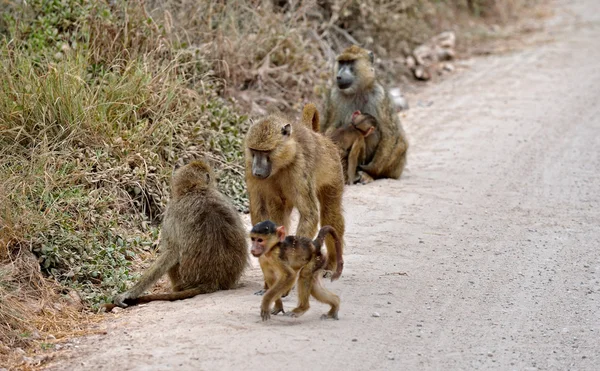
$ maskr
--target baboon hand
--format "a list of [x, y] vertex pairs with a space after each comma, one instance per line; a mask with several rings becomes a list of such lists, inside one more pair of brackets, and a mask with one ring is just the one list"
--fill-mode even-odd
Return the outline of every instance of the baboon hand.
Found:
[[118, 306], [122, 308], [125, 308], [129, 306], [125, 303], [126, 300], [131, 298], [131, 296], [129, 292], [128, 291], [118, 295], [113, 298], [113, 303]]
[[270, 312], [267, 308], [267, 310], [261, 309], [261, 315], [262, 321], [266, 321], [270, 319]]

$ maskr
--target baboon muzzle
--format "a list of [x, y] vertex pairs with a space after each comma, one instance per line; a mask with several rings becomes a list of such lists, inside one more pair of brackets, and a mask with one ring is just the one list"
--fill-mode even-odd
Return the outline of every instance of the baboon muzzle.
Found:
[[266, 155], [260, 154], [256, 154], [253, 159], [252, 168], [252, 175], [257, 178], [264, 179], [268, 177], [271, 173], [271, 164]]

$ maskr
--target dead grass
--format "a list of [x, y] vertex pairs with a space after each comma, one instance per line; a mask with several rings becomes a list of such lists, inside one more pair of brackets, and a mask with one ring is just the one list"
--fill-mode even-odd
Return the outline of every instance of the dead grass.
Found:
[[28, 368], [44, 362], [44, 352], [62, 339], [89, 331], [96, 318], [85, 311], [124, 290], [135, 277], [139, 256], [153, 256], [161, 216], [168, 199], [170, 173], [174, 168], [194, 158], [209, 158], [220, 178], [219, 188], [242, 210], [248, 205], [244, 186], [242, 139], [248, 124], [244, 113], [261, 114], [271, 105], [288, 112], [299, 112], [304, 102], [317, 100], [330, 78], [330, 63], [337, 52], [354, 42], [374, 50], [380, 59], [378, 69], [387, 81], [395, 81], [407, 71], [403, 64], [405, 54], [437, 32], [449, 29], [457, 31], [460, 49], [489, 39], [493, 25], [512, 24], [521, 15], [525, 0], [485, 0], [446, 2], [430, 0], [291, 0], [283, 8], [270, 1], [251, 0], [213, 1], [161, 1], [99, 2], [88, 0], [31, 0], [26, 2], [3, 0], [8, 13], [0, 23], [0, 364]]

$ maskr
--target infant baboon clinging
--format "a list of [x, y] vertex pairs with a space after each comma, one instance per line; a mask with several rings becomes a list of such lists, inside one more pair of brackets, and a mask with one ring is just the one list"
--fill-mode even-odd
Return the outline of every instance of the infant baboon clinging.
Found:
[[[127, 291], [116, 296], [113, 300], [114, 305], [107, 304], [105, 309], [109, 310], [116, 305], [122, 307], [157, 300], [177, 300], [189, 298], [195, 295], [233, 288], [237, 282], [248, 262], [248, 255], [245, 229], [239, 215], [234, 207], [216, 188], [214, 176], [209, 166], [201, 161], [195, 161], [175, 171], [172, 181], [171, 199], [167, 207], [162, 225], [160, 246], [161, 254], [149, 269], [144, 273], [139, 282]], [[169, 275], [174, 293], [141, 296], [141, 294], [165, 273]]]
[[[252, 244], [251, 252], [255, 257], [262, 258], [261, 266], [265, 267], [265, 279], [268, 283], [269, 287], [263, 298], [261, 306], [261, 316], [263, 320], [268, 320], [271, 314], [277, 314], [284, 311], [281, 297], [291, 289], [297, 278], [298, 282], [298, 306], [286, 315], [294, 317], [299, 317], [309, 309], [309, 299], [311, 295], [319, 301], [329, 304], [331, 308], [329, 312], [323, 315], [322, 319], [338, 319], [340, 300], [338, 296], [330, 292], [322, 286], [321, 279], [323, 268], [327, 265], [335, 265], [336, 269], [330, 280], [334, 281], [342, 275], [343, 263], [341, 251], [341, 242], [335, 230], [330, 226], [323, 227], [314, 241], [306, 237], [286, 236], [285, 226], [277, 226], [271, 221], [264, 221], [254, 225], [250, 233]], [[328, 233], [334, 239], [337, 255], [333, 262], [330, 254], [326, 259], [321, 252], [321, 248], [323, 241]], [[271, 311], [270, 306], [275, 300], [275, 307]]]
[[324, 106], [324, 121], [319, 130], [329, 134], [338, 128], [348, 126], [355, 111], [371, 114], [375, 119], [380, 136], [380, 140], [370, 161], [358, 167], [374, 178], [400, 178], [405, 165], [408, 143], [404, 132], [393, 104], [388, 93], [376, 79], [373, 64], [374, 57], [372, 52], [353, 45], [337, 56], [334, 73], [334, 87], [328, 92]]
[[380, 136], [375, 118], [371, 115], [357, 111], [352, 114], [351, 125], [340, 127], [328, 135], [340, 150], [340, 154], [345, 175], [346, 184], [353, 184], [358, 180], [364, 183], [368, 182], [369, 176], [363, 174], [357, 180], [357, 167], [358, 165], [370, 162], [380, 139]]
[[[298, 124], [280, 115], [272, 114], [252, 125], [247, 134], [245, 143], [246, 181], [250, 203], [251, 220], [253, 224], [270, 219], [289, 230], [290, 224], [290, 215], [294, 206], [298, 209], [300, 216], [296, 235], [313, 238], [317, 231], [318, 225], [332, 225], [342, 240], [344, 232], [344, 219], [342, 213], [342, 195], [344, 184], [343, 172], [337, 148], [330, 139], [310, 129], [319, 127], [318, 113], [312, 104], [304, 107], [303, 121]], [[329, 235], [326, 240], [327, 250], [330, 258], [327, 269], [331, 271], [335, 270], [336, 252], [334, 241]]]

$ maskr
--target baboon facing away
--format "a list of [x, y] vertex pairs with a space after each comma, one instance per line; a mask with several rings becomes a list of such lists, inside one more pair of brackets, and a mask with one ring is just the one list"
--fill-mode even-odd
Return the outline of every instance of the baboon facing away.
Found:
[[[337, 232], [343, 242], [344, 220], [342, 213], [342, 197], [344, 181], [341, 163], [337, 148], [330, 139], [310, 128], [319, 128], [318, 113], [313, 105], [305, 105], [302, 122], [296, 122], [277, 114], [267, 116], [250, 127], [245, 140], [245, 178], [249, 196], [251, 220], [253, 225], [266, 220], [271, 220], [289, 230], [290, 226], [290, 215], [294, 206], [299, 210], [300, 218], [296, 233], [299, 236], [314, 238], [319, 225], [331, 225]], [[326, 242], [329, 257], [327, 270], [335, 270], [336, 254], [334, 240], [328, 235]]]
[[[380, 135], [377, 129], [377, 124], [373, 116], [356, 111], [352, 114], [351, 125], [340, 127], [333, 131], [329, 136], [339, 149], [347, 185], [356, 183], [357, 169], [358, 165], [370, 162], [380, 139]], [[359, 180], [364, 183], [369, 176], [362, 174]]]
[[406, 163], [406, 154], [408, 147], [407, 139], [393, 104], [386, 90], [376, 79], [373, 63], [374, 59], [373, 53], [355, 45], [344, 50], [336, 59], [333, 76], [334, 80], [334, 85], [328, 93], [324, 106], [324, 121], [319, 130], [328, 134], [340, 127], [344, 127], [350, 124], [353, 112], [358, 111], [372, 115], [375, 119], [380, 135], [380, 140], [376, 148], [372, 159], [365, 164], [360, 165], [361, 169], [374, 178], [400, 178]]
[[[217, 190], [213, 173], [208, 165], [201, 161], [195, 161], [175, 171], [172, 181], [171, 199], [167, 207], [162, 224], [160, 247], [161, 252], [158, 258], [131, 289], [113, 298], [113, 304], [122, 307], [157, 300], [180, 300], [200, 294], [234, 288], [248, 262], [248, 254], [245, 229], [240, 217], [231, 203]], [[167, 272], [169, 276], [174, 293], [141, 296], [143, 292]], [[112, 309], [113, 305], [107, 303], [106, 310]]]

